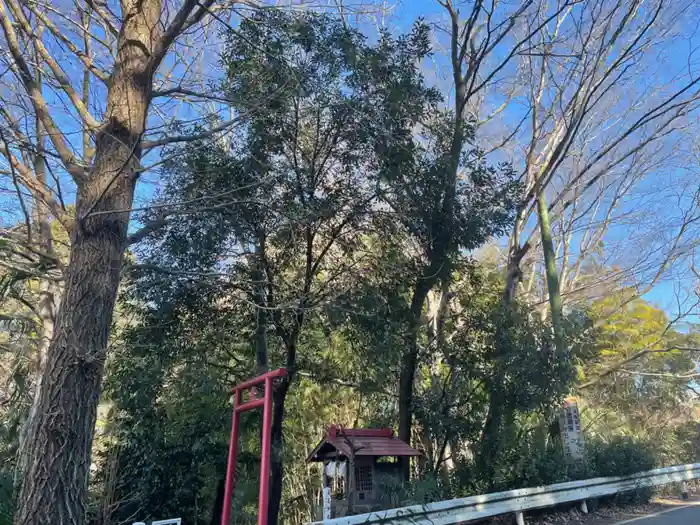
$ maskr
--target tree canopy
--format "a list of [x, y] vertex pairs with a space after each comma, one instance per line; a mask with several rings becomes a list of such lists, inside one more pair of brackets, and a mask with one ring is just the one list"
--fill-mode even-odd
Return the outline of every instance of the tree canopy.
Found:
[[[9, 209], [0, 226], [0, 401], [0, 518], [27, 525], [53, 520], [72, 525], [110, 525], [180, 516], [187, 525], [221, 523], [233, 384], [281, 366], [288, 370], [273, 390], [270, 523], [304, 524], [320, 517], [322, 472], [304, 460], [328, 427], [388, 427], [421, 452], [420, 458], [399, 460], [401, 476], [381, 478], [384, 508], [697, 460], [697, 291], [684, 280], [673, 307], [656, 305], [647, 293], [684, 264], [691, 270], [698, 213], [697, 182], [680, 182], [658, 191], [651, 182], [669, 162], [689, 162], [690, 154], [668, 147], [667, 140], [679, 142], [696, 113], [700, 92], [693, 70], [662, 80], [651, 75], [651, 52], [669, 53], [693, 7], [653, 2], [517, 2], [493, 7], [439, 0], [427, 16], [398, 28], [367, 25], [367, 12], [220, 2], [123, 1], [119, 4], [75, 0], [76, 17], [62, 5], [0, 0], [0, 66], [8, 72], [0, 81], [0, 205]], [[255, 412], [244, 415], [233, 513], [236, 524], [256, 521], [262, 418]], [[558, 423], [564, 398], [578, 398], [586, 443], [584, 457], [566, 456]], [[664, 225], [644, 231], [649, 195], [674, 194], [674, 211], [657, 212]], [[621, 234], [635, 248], [624, 258], [612, 246]]]

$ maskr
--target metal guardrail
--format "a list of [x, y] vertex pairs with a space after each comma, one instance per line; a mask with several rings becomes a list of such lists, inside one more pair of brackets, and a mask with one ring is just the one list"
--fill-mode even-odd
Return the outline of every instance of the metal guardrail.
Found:
[[315, 522], [310, 525], [452, 525], [504, 514], [515, 513], [519, 525], [524, 525], [523, 511], [548, 507], [567, 502], [581, 502], [582, 511], [587, 512], [585, 501], [608, 495], [635, 490], [641, 488], [691, 480], [700, 478], [700, 463], [656, 469], [622, 477], [602, 477], [562, 483], [541, 487], [521, 489], [393, 509]]
[[[180, 518], [172, 518], [174, 519], [159, 520], [151, 522], [151, 525], [181, 525], [182, 519]], [[135, 522], [131, 525], [147, 525], [143, 522]]]

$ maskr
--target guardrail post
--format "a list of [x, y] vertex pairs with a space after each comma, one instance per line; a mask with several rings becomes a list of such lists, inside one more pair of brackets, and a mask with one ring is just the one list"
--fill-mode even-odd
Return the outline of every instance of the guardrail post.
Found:
[[681, 485], [681, 496], [683, 500], [688, 500], [689, 498], [687, 482], [682, 480]]
[[589, 513], [586, 500], [584, 500], [580, 503], [579, 507], [581, 511], [583, 514], [587, 514]]
[[516, 512], [515, 515], [516, 524], [519, 525], [525, 525], [525, 523], [524, 516], [522, 512]]

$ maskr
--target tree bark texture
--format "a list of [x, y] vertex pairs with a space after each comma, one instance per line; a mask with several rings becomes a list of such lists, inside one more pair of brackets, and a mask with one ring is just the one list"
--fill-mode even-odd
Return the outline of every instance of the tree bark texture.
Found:
[[128, 209], [132, 206], [134, 189], [140, 166], [141, 142], [150, 98], [154, 66], [150, 59], [161, 32], [160, 18], [161, 0], [127, 0], [122, 2], [123, 18], [114, 70], [110, 79], [105, 122], [97, 132], [93, 169], [79, 185], [76, 203], [77, 219], [71, 235], [70, 261], [65, 273], [65, 288], [57, 316], [53, 338], [47, 352], [45, 371], [39, 394], [38, 413], [27, 440], [29, 455], [26, 475], [19, 498], [15, 519], [16, 525], [35, 525], [53, 523], [64, 525], [84, 525], [92, 440], [101, 387], [104, 360], [119, 281], [120, 268], [125, 250], [129, 217]]

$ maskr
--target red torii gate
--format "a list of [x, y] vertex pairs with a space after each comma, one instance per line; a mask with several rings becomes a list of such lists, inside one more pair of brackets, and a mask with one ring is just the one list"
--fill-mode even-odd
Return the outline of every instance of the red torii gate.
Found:
[[[263, 406], [262, 444], [259, 494], [258, 525], [267, 525], [269, 494], [269, 485], [271, 440], [273, 379], [287, 376], [287, 371], [284, 367], [274, 371], [268, 372], [256, 378], [243, 382], [232, 389], [234, 400], [231, 436], [228, 457], [221, 525], [230, 525], [231, 506], [235, 480], [235, 471], [239, 432], [240, 414]], [[264, 384], [264, 394], [262, 398], [256, 398], [254, 387]], [[244, 391], [248, 391], [248, 401], [243, 400]]]

